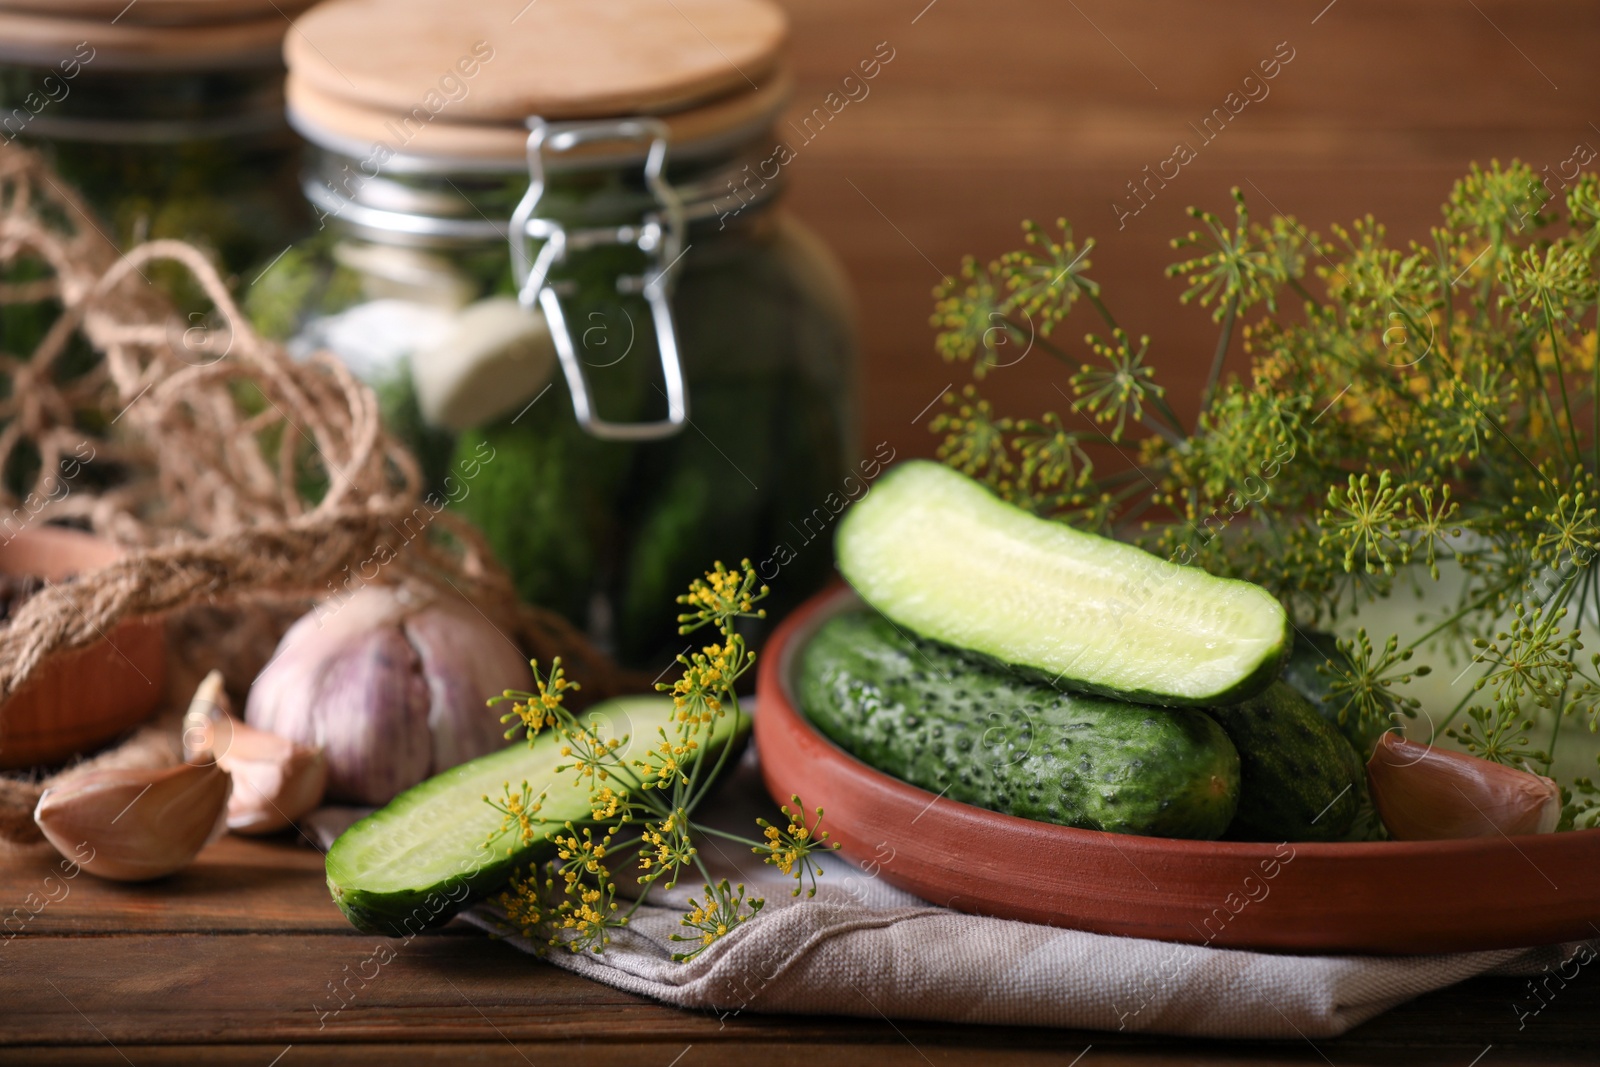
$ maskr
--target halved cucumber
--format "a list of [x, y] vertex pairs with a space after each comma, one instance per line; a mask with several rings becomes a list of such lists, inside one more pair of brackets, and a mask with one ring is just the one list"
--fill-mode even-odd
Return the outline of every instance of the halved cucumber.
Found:
[[987, 656], [1070, 688], [1165, 706], [1203, 706], [1236, 703], [1260, 692], [1274, 681], [1291, 647], [1291, 631], [1284, 609], [1267, 591], [1251, 583], [1221, 578], [1159, 558], [1133, 546], [1036, 517], [998, 499], [980, 484], [936, 462], [912, 461], [897, 465], [848, 511], [837, 530], [839, 570], [865, 600], [898, 624], [926, 637]]
[[[335, 903], [358, 929], [405, 937], [443, 923], [468, 904], [503, 885], [516, 867], [554, 854], [549, 838], [567, 822], [589, 818], [588, 787], [572, 767], [558, 773], [554, 768], [572, 759], [561, 755], [562, 740], [548, 731], [531, 745], [519, 743], [434, 776], [399, 795], [385, 807], [351, 826], [334, 844], [326, 856], [327, 881]], [[642, 753], [658, 743], [658, 729], [672, 729], [673, 705], [670, 698], [647, 696], [610, 700], [580, 713], [580, 721], [597, 723], [602, 738], [628, 738], [616, 751], [625, 760], [631, 750]], [[517, 789], [526, 780], [535, 795], [546, 793], [541, 812], [546, 830], [526, 847], [514, 831], [486, 843], [501, 825], [501, 815], [481, 799], [486, 795], [499, 800], [507, 782]], [[715, 760], [737, 729], [733, 715], [716, 719], [709, 743], [702, 738], [698, 754]], [[741, 715], [739, 731], [748, 730], [749, 719]]]

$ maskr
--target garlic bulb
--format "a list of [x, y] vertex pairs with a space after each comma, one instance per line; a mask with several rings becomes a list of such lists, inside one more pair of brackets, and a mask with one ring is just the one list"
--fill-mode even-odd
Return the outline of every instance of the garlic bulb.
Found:
[[228, 774], [212, 761], [162, 769], [120, 768], [89, 772], [43, 792], [33, 817], [44, 835], [57, 850], [93, 875], [114, 880], [139, 881], [161, 877], [183, 868], [222, 831], [232, 784]]
[[530, 688], [531, 670], [519, 651], [471, 605], [414, 588], [368, 585], [343, 600], [329, 600], [293, 624], [250, 690], [245, 714], [248, 725], [323, 751], [328, 767], [328, 801], [379, 805], [430, 775], [505, 746], [503, 728], [485, 701], [507, 688]]
[[1367, 766], [1369, 786], [1376, 810], [1392, 837], [1401, 840], [1431, 840], [1553, 832], [1560, 818], [1561, 808], [1560, 790], [1551, 779], [1459, 752], [1444, 750], [1407, 740], [1394, 731], [1383, 734]]

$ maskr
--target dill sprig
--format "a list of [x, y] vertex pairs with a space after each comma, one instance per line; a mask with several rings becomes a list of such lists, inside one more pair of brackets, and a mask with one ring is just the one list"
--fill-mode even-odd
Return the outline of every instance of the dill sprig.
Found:
[[[650, 739], [615, 735], [596, 717], [585, 718], [565, 708], [565, 697], [580, 687], [566, 678], [558, 658], [545, 673], [534, 662], [534, 692], [509, 690], [489, 703], [510, 702], [508, 738], [524, 733], [529, 742], [551, 730], [561, 741], [559, 771], [572, 770], [574, 787], [587, 789], [591, 819], [554, 826], [540, 814], [548, 795], [507, 781], [502, 798], [483, 797], [503, 818], [486, 845], [515, 833], [524, 845], [549, 829], [557, 857], [515, 876], [499, 899], [511, 926], [527, 937], [599, 954], [646, 900], [652, 887], [673, 888], [683, 872], [693, 869], [705, 880], [705, 901], [692, 900], [682, 925], [693, 928], [695, 948], [673, 958], [690, 959], [757, 913], [764, 902], [723, 881], [714, 883], [696, 844], [709, 835], [742, 843], [788, 873], [820, 875], [815, 854], [835, 847], [802, 816], [777, 838], [766, 820], [756, 820], [763, 837], [747, 838], [697, 823], [693, 814], [733, 752], [746, 722], [735, 688], [756, 661], [737, 629], [739, 620], [765, 617], [758, 604], [767, 594], [747, 559], [734, 571], [718, 563], [681, 596], [680, 633], [713, 628], [718, 638], [698, 651], [677, 657], [680, 677], [656, 688], [672, 695], [673, 722]], [[631, 869], [639, 890], [630, 903], [619, 898], [614, 873]], [[718, 741], [716, 723], [731, 716], [733, 725]]]
[[[946, 360], [971, 362], [975, 378], [1007, 362], [1005, 344], [1038, 347], [1070, 368], [1059, 390], [1067, 407], [1032, 420], [1001, 415], [972, 384], [948, 395], [932, 424], [941, 458], [1037, 514], [1127, 538], [1171, 559], [1262, 584], [1283, 601], [1300, 629], [1326, 628], [1370, 602], [1439, 582], [1442, 566], [1462, 579], [1458, 602], [1421, 635], [1359, 636], [1344, 643], [1344, 662], [1329, 665], [1342, 716], [1387, 726], [1419, 709], [1404, 689], [1435, 655], [1479, 671], [1466, 699], [1436, 724], [1465, 749], [1492, 760], [1549, 774], [1564, 720], [1600, 726], [1600, 654], [1582, 657], [1581, 629], [1600, 616], [1600, 571], [1591, 565], [1600, 546], [1600, 384], [1596, 324], [1600, 290], [1600, 179], [1589, 173], [1555, 193], [1527, 165], [1493, 163], [1457, 181], [1427, 239], [1398, 245], [1371, 216], [1319, 236], [1288, 215], [1253, 221], [1243, 195], [1234, 189], [1231, 219], [1191, 208], [1197, 228], [1172, 243], [1185, 258], [1167, 269], [1187, 284], [1180, 300], [1210, 308], [1219, 335], [1192, 429], [1172, 413], [1147, 357], [1151, 341], [1118, 323], [1069, 224], [1058, 221], [1059, 239], [1025, 223], [1023, 248], [983, 265], [969, 259], [935, 290], [936, 349]], [[1585, 777], [1566, 784], [1567, 826], [1600, 823], [1600, 792]], [[1081, 301], [1103, 325], [1076, 352], [1050, 338]], [[1125, 461], [1103, 474], [1091, 460], [1098, 446], [1113, 446]], [[1249, 369], [1224, 376], [1229, 357], [1243, 350]]]

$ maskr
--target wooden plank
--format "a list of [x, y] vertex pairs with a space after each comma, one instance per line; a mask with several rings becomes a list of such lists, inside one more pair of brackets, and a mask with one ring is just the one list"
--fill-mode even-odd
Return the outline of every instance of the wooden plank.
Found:
[[84, 934], [139, 931], [205, 932], [283, 930], [313, 930], [339, 934], [355, 932], [332, 903], [324, 882], [322, 853], [287, 838], [260, 840], [227, 835], [206, 849], [189, 869], [153, 883], [129, 884], [104, 881], [82, 873], [74, 878], [64, 877], [63, 859], [44, 848], [10, 856], [0, 872], [0, 954], [9, 940], [52, 934]]
[[[825, 1025], [810, 1038], [783, 1044], [760, 1042], [732, 1044], [684, 1043], [560, 1044], [504, 1041], [451, 1044], [380, 1044], [352, 1047], [297, 1044], [174, 1046], [75, 1048], [29, 1047], [0, 1051], [0, 1063], [47, 1067], [54, 1064], [128, 1066], [123, 1051], [140, 1067], [150, 1064], [297, 1067], [321, 1064], [361, 1067], [393, 1067], [397, 1064], [504, 1065], [511, 1067], [578, 1062], [597, 1067], [744, 1067], [756, 1062], [766, 1067], [925, 1067], [929, 1064], [980, 1067], [994, 1063], [1011, 1067], [1064, 1067], [1088, 1047], [1083, 1067], [1187, 1067], [1211, 1057], [1263, 1067], [1325, 1063], [1310, 1048], [1302, 1052], [1241, 1045], [1202, 1046], [1188, 1051], [1158, 1047], [1106, 1050], [1092, 1043], [1031, 1049], [950, 1046], [936, 1041], [921, 1045], [857, 1043], [843, 1044], [828, 1040]], [[1412, 1065], [1448, 1064], [1452, 1061], [1408, 1054], [1406, 1058], [1381, 1058], [1364, 1062]]]
[[[1133, 1034], [1086, 1034], [1013, 1028], [966, 1027], [871, 1018], [826, 1020], [746, 1012], [729, 1018], [674, 1009], [592, 983], [477, 935], [422, 935], [411, 942], [302, 933], [194, 936], [173, 934], [18, 938], [0, 960], [0, 996], [8, 1008], [0, 1023], [0, 1044], [4, 1047], [211, 1044], [348, 1046], [402, 1042], [623, 1042], [642, 1039], [675, 1046], [736, 1042], [803, 1043], [813, 1039], [895, 1045], [894, 1036], [913, 1045], [1031, 1048], [1144, 1048], [1172, 1042]], [[1283, 1044], [1282, 1055], [1293, 1061], [1309, 1052], [1347, 1063], [1352, 1054], [1414, 1062], [1424, 1047], [1466, 1063], [1490, 1044], [1505, 1052], [1554, 1058], [1600, 1045], [1600, 982], [1586, 974], [1549, 998], [1549, 1007], [1522, 1026], [1516, 1007], [1530, 1004], [1523, 982], [1489, 978], [1421, 999], [1334, 1041]]]

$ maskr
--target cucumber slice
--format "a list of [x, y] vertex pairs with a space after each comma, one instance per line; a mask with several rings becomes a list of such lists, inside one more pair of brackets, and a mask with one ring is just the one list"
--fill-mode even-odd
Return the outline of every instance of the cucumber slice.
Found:
[[[521, 742], [436, 775], [401, 794], [385, 807], [354, 824], [336, 840], [326, 857], [327, 881], [334, 901], [357, 929], [403, 938], [443, 923], [467, 905], [504, 885], [516, 868], [554, 854], [549, 838], [567, 822], [589, 819], [588, 788], [572, 767], [558, 773], [554, 768], [571, 760], [561, 755], [562, 741], [547, 732], [530, 745]], [[610, 700], [582, 712], [581, 720], [597, 723], [601, 737], [627, 738], [616, 751], [626, 760], [631, 749], [642, 753], [657, 743], [659, 728], [671, 729], [674, 708], [670, 698], [649, 696]], [[485, 795], [499, 799], [507, 782], [516, 788], [525, 779], [535, 793], [546, 792], [541, 813], [545, 831], [526, 847], [514, 831], [485, 844], [501, 823], [501, 815], [482, 800]], [[697, 751], [715, 760], [728, 740], [748, 730], [748, 716], [717, 718], [709, 740]]]
[[897, 465], [848, 511], [836, 534], [839, 570], [863, 598], [898, 624], [925, 637], [975, 652], [1070, 688], [1163, 706], [1207, 706], [1240, 702], [1264, 690], [1275, 679], [1292, 646], [1290, 625], [1282, 606], [1263, 588], [1166, 561], [1127, 544], [1041, 519], [998, 499], [980, 484], [936, 462], [912, 461]]

